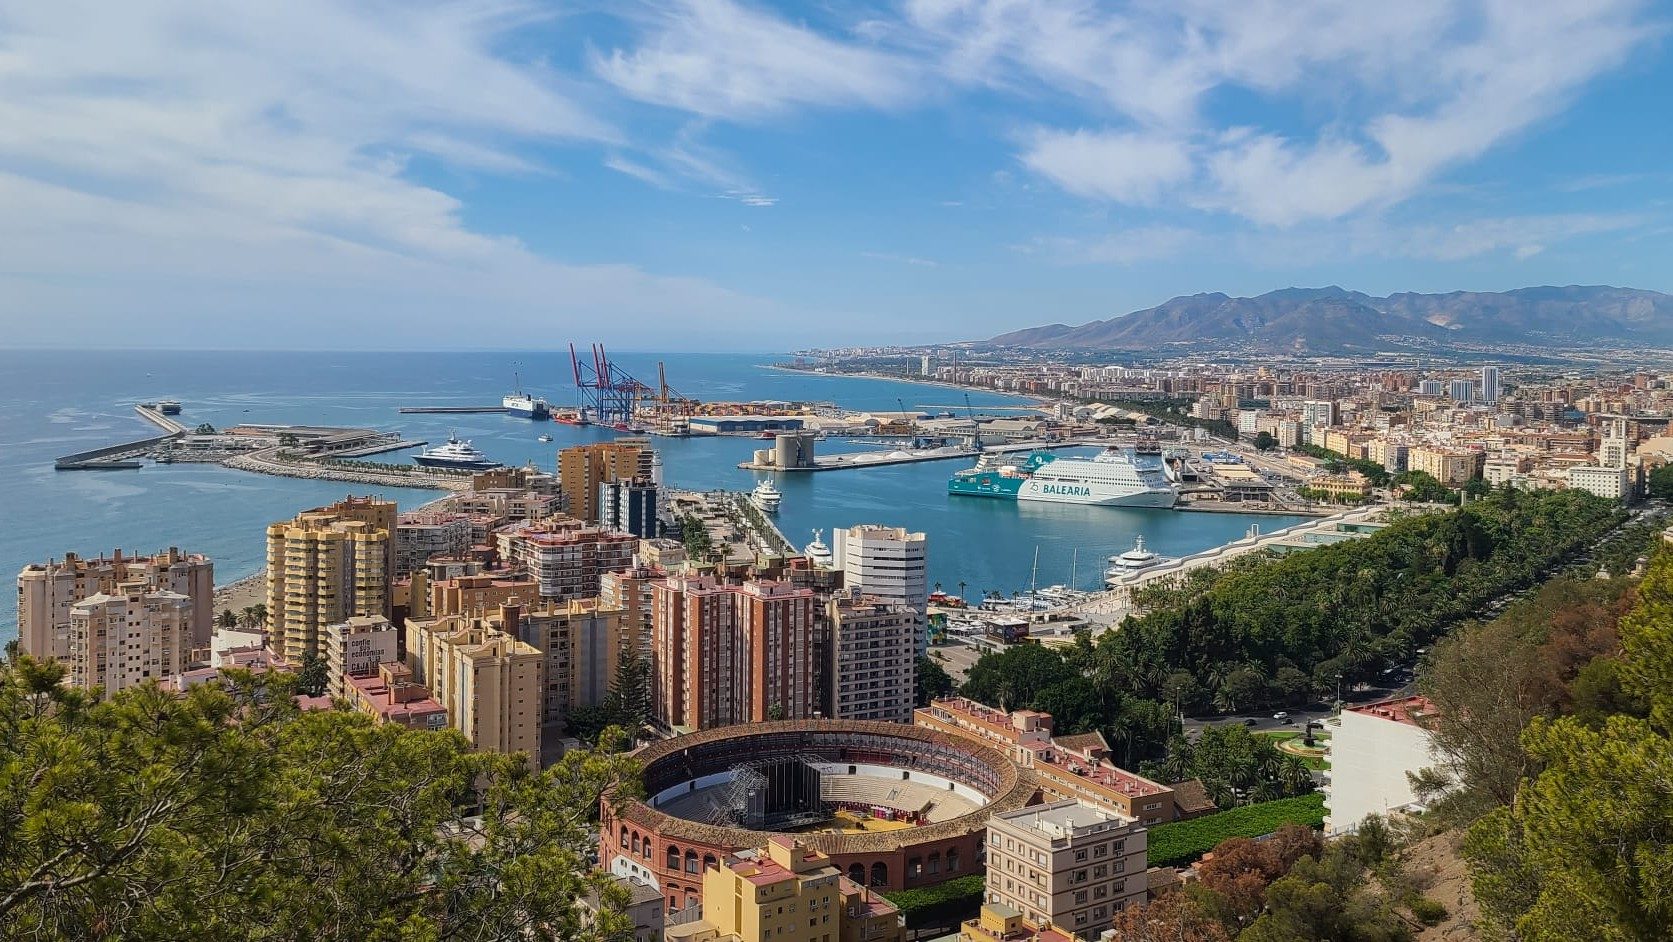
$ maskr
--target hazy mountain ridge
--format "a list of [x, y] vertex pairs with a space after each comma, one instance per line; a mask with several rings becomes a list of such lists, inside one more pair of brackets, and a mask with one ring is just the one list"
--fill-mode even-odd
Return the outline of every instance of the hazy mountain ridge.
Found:
[[1652, 291], [1608, 286], [1531, 287], [1502, 292], [1397, 293], [1383, 299], [1336, 286], [1317, 288], [1286, 288], [1253, 297], [1235, 298], [1218, 292], [1177, 297], [1155, 307], [1078, 326], [1056, 324], [1008, 332], [986, 342], [991, 345], [1065, 350], [1105, 348], [1143, 350], [1178, 344], [1207, 345], [1230, 342], [1254, 349], [1291, 352], [1349, 352], [1385, 349], [1405, 341], [1497, 343], [1554, 346], [1615, 343], [1673, 346], [1673, 296]]

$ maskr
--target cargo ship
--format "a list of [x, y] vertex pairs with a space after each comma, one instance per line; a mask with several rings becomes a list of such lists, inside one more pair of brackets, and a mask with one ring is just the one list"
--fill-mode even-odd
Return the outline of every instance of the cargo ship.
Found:
[[1141, 446], [1110, 449], [1092, 458], [1060, 457], [1048, 451], [1031, 451], [1021, 463], [1009, 463], [1003, 455], [983, 454], [974, 468], [958, 471], [948, 481], [948, 494], [1006, 499], [1107, 506], [1139, 507], [1164, 509], [1173, 507], [1179, 495], [1158, 449]]
[[550, 416], [549, 406], [545, 400], [533, 397], [523, 392], [520, 387], [520, 376], [514, 380], [514, 391], [502, 398], [502, 405], [508, 415], [537, 420], [547, 420]]

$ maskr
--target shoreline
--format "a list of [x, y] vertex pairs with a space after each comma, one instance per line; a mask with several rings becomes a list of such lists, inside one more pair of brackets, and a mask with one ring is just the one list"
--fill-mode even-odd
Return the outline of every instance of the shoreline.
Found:
[[965, 392], [979, 392], [991, 395], [1005, 396], [1028, 402], [1043, 410], [1051, 398], [991, 389], [987, 387], [967, 385], [932, 379], [867, 372], [829, 372], [776, 364], [759, 364], [762, 368], [792, 373], [845, 378], [860, 378], [881, 381], [901, 382], [917, 385], [943, 388]]
[[265, 603], [266, 583], [266, 568], [264, 567], [255, 572], [241, 577], [229, 583], [215, 586], [212, 596], [214, 613], [218, 616], [221, 612], [229, 609], [236, 612], [259, 603]]

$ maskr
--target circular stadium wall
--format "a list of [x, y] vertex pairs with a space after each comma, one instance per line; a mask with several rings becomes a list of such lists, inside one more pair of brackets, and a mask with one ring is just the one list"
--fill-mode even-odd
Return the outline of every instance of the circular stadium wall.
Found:
[[670, 911], [701, 901], [703, 871], [737, 850], [762, 846], [774, 834], [787, 834], [823, 853], [853, 881], [885, 891], [926, 886], [979, 871], [986, 824], [991, 814], [1026, 807], [1037, 793], [1032, 776], [996, 748], [915, 726], [861, 721], [809, 720], [772, 722], [707, 730], [648, 745], [635, 755], [642, 762], [645, 799], [619, 802], [607, 795], [601, 810], [599, 862], [616, 875], [635, 878], [659, 889]]

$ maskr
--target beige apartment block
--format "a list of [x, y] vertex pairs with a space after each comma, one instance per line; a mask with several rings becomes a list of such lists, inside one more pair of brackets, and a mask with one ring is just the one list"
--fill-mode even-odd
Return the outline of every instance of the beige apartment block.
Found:
[[213, 591], [214, 587], [213, 564], [207, 556], [171, 549], [149, 556], [124, 555], [119, 549], [109, 555], [90, 559], [68, 552], [62, 559], [27, 565], [18, 574], [18, 629], [21, 651], [43, 660], [53, 660], [70, 667], [70, 616], [75, 603], [97, 594], [115, 594], [121, 584], [139, 581], [153, 589], [177, 593], [189, 598], [190, 648], [207, 648], [214, 630]]
[[620, 438], [613, 441], [573, 446], [559, 450], [557, 465], [559, 487], [566, 501], [569, 514], [589, 523], [597, 523], [599, 519], [599, 486], [604, 483], [640, 479], [653, 480], [655, 453], [645, 438]]
[[388, 502], [352, 498], [328, 507], [305, 511], [292, 520], [269, 525], [267, 535], [269, 647], [296, 664], [305, 657], [318, 654], [326, 626], [357, 616], [390, 614], [390, 591], [394, 552], [395, 504]]
[[541, 741], [543, 652], [479, 619], [451, 616], [431, 620], [408, 619], [406, 626], [406, 652], [415, 681], [428, 687], [435, 699], [446, 709], [450, 725], [464, 734], [476, 750], [526, 754], [532, 767], [538, 765]]
[[835, 719], [912, 723], [916, 687], [918, 620], [916, 612], [909, 607], [868, 596], [832, 598], [827, 610], [832, 636], [829, 645], [831, 705], [831, 717]]
[[1147, 831], [1134, 820], [1101, 807], [1070, 799], [994, 815], [988, 823], [986, 902], [1006, 905], [1036, 924], [1048, 923], [1090, 939], [1109, 926], [1123, 907], [1144, 902], [1147, 889]]
[[102, 687], [107, 694], [148, 682], [166, 680], [185, 671], [190, 664], [192, 599], [180, 593], [153, 587], [148, 580], [136, 580], [116, 586], [114, 593], [99, 592], [78, 601], [71, 607], [69, 621], [69, 683], [80, 688]]

